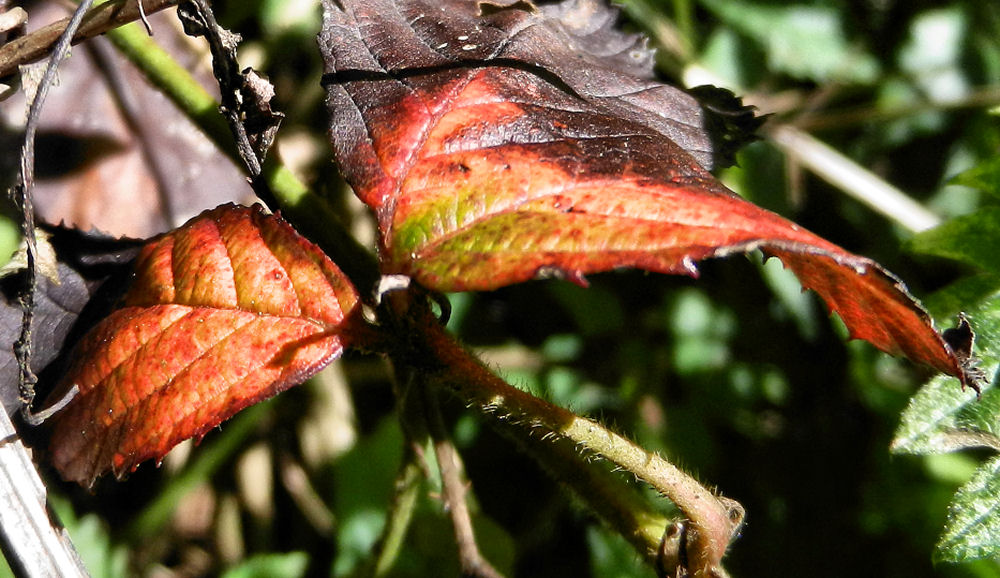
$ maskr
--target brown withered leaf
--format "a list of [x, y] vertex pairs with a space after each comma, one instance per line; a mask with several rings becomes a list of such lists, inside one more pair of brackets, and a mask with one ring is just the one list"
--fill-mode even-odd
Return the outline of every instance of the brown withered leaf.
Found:
[[[63, 227], [42, 225], [57, 259], [57, 280], [39, 275], [32, 324], [32, 370], [39, 375], [41, 388], [58, 378], [67, 344], [72, 344], [91, 326], [107, 313], [121, 294], [131, 268], [131, 264], [141, 245], [141, 241], [113, 238], [94, 232], [88, 233]], [[8, 414], [12, 415], [21, 408], [17, 389], [18, 364], [13, 351], [13, 344], [19, 337], [23, 314], [17, 298], [24, 282], [20, 273], [14, 273], [0, 279], [0, 389], [0, 400]]]
[[[41, 220], [137, 238], [147, 238], [173, 228], [207, 208], [227, 202], [248, 202], [254, 199], [241, 170], [222, 153], [161, 92], [150, 86], [141, 73], [104, 38], [95, 38], [73, 48], [73, 55], [60, 66], [58, 85], [51, 90], [42, 112], [36, 148], [35, 206]], [[217, 92], [216, 83], [201, 54], [178, 28], [173, 9], [148, 16], [158, 43], [196, 76], [209, 90]], [[23, 93], [0, 103], [0, 167], [16, 168], [26, 107]], [[57, 3], [39, 3], [31, 8], [30, 29], [68, 16], [67, 10]]]

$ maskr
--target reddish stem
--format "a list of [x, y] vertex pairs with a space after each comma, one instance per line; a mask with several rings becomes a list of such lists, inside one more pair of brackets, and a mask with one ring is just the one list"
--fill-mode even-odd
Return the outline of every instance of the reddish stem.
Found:
[[688, 519], [686, 547], [688, 570], [694, 576], [725, 576], [720, 562], [741, 519], [741, 509], [721, 500], [691, 477], [655, 453], [651, 453], [598, 423], [514, 388], [498, 377], [455, 341], [429, 313], [416, 311], [419, 307], [411, 307], [407, 333], [410, 346], [399, 361], [417, 366], [427, 383], [447, 390], [484, 412], [498, 415], [501, 419], [519, 425], [532, 434], [522, 441], [530, 444], [534, 436], [544, 440], [553, 434], [572, 441], [583, 450], [590, 451], [627, 470], [651, 485], [674, 503]]

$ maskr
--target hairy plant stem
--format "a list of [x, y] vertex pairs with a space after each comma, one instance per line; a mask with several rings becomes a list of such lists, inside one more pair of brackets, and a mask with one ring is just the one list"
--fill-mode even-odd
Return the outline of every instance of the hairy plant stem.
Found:
[[[408, 441], [408, 449], [418, 467], [423, 466], [425, 478], [431, 479], [433, 475], [427, 465], [427, 457], [423, 449], [429, 445], [433, 450], [441, 481], [443, 507], [451, 518], [463, 576], [470, 578], [503, 578], [482, 555], [476, 542], [466, 499], [467, 489], [463, 476], [464, 468], [459, 455], [448, 435], [440, 409], [437, 390], [431, 390], [420, 367], [409, 364], [394, 365], [396, 389], [401, 426]], [[408, 305], [404, 292], [389, 297], [399, 307], [405, 310]]]
[[[501, 424], [503, 429], [516, 433], [516, 437], [532, 454], [546, 462], [550, 459], [564, 464], [556, 467], [576, 471], [585, 457], [577, 455], [573, 465], [565, 464], [566, 454], [550, 451], [555, 438], [562, 438], [576, 445], [581, 452], [599, 456], [626, 470], [649, 484], [673, 502], [687, 519], [687, 542], [679, 545], [685, 550], [679, 558], [686, 562], [686, 571], [695, 576], [726, 576], [720, 561], [742, 518], [742, 508], [730, 500], [720, 499], [692, 478], [658, 455], [647, 451], [624, 437], [609, 430], [596, 422], [512, 387], [493, 373], [452, 338], [427, 310], [411, 305], [408, 312], [407, 336], [409, 348], [396, 354], [395, 363], [416, 368], [428, 385], [448, 391]], [[611, 523], [627, 523], [629, 528], [615, 527], [634, 544], [638, 542], [644, 546], [640, 551], [648, 555], [650, 541], [649, 529], [638, 530], [636, 526], [647, 520], [643, 514], [626, 513], [637, 505], [628, 499], [612, 504], [602, 504], [598, 501], [612, 493], [605, 487], [587, 488], [585, 478], [575, 477], [580, 485], [574, 488]], [[661, 527], [657, 540], [657, 549], [665, 528]], [[574, 480], [574, 473], [561, 478]]]
[[[314, 193], [271, 154], [262, 165], [262, 174], [286, 217], [302, 232], [319, 245], [363, 292], [374, 286], [378, 278], [378, 267], [372, 253], [358, 243], [341, 223], [339, 218], [322, 198]], [[134, 23], [108, 31], [108, 36], [117, 48], [145, 75], [149, 82], [164, 94], [222, 151], [238, 166], [242, 166], [229, 126], [219, 110], [219, 103], [181, 66], [154, 41], [150, 38], [139, 24]]]

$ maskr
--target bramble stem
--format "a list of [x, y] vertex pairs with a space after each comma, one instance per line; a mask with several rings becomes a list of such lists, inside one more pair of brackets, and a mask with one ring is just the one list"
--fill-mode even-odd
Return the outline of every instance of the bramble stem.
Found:
[[[537, 445], [539, 451], [551, 442], [548, 437], [553, 436], [573, 442], [583, 451], [595, 454], [634, 474], [671, 500], [688, 519], [688, 541], [685, 545], [689, 571], [695, 576], [724, 576], [721, 559], [741, 519], [742, 509], [730, 501], [723, 501], [688, 475], [658, 455], [647, 451], [624, 437], [609, 430], [596, 422], [514, 388], [495, 375], [454, 340], [429, 313], [422, 314], [413, 306], [409, 358], [399, 361], [418, 367], [427, 383], [451, 392], [483, 413], [520, 430], [519, 441], [527, 445]], [[622, 532], [627, 537], [635, 530]], [[537, 438], [543, 443], [533, 444]]]

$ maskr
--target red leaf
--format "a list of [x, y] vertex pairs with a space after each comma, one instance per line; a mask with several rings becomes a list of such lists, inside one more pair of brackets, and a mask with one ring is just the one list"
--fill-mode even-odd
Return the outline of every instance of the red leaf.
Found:
[[121, 306], [84, 337], [73, 355], [74, 362], [62, 381], [61, 392], [77, 384], [80, 394], [57, 418], [50, 449], [55, 466], [65, 478], [87, 485], [108, 469], [120, 477], [148, 458], [159, 459], [172, 447], [187, 438], [199, 437], [240, 410], [306, 379], [340, 355], [354, 322], [358, 295], [333, 262], [278, 217], [266, 215], [259, 209], [227, 205], [200, 215], [181, 228], [145, 245], [135, 263], [135, 280]]
[[[410, 0], [344, 1], [337, 5], [327, 0], [321, 37], [336, 158], [353, 188], [378, 215], [385, 272], [409, 275], [427, 287], [442, 291], [487, 290], [541, 276], [559, 275], [582, 283], [585, 274], [623, 267], [696, 275], [695, 261], [758, 249], [782, 259], [843, 318], [852, 335], [964, 379], [961, 363], [933, 327], [927, 315], [897, 280], [870, 260], [852, 254], [732, 194], [705, 169], [707, 137], [697, 103], [679, 91], [651, 81], [651, 68], [623, 64], [629, 54], [646, 57], [633, 37], [611, 35], [608, 11], [592, 2], [572, 2], [536, 9], [529, 3]], [[601, 46], [582, 49], [597, 34]]]

